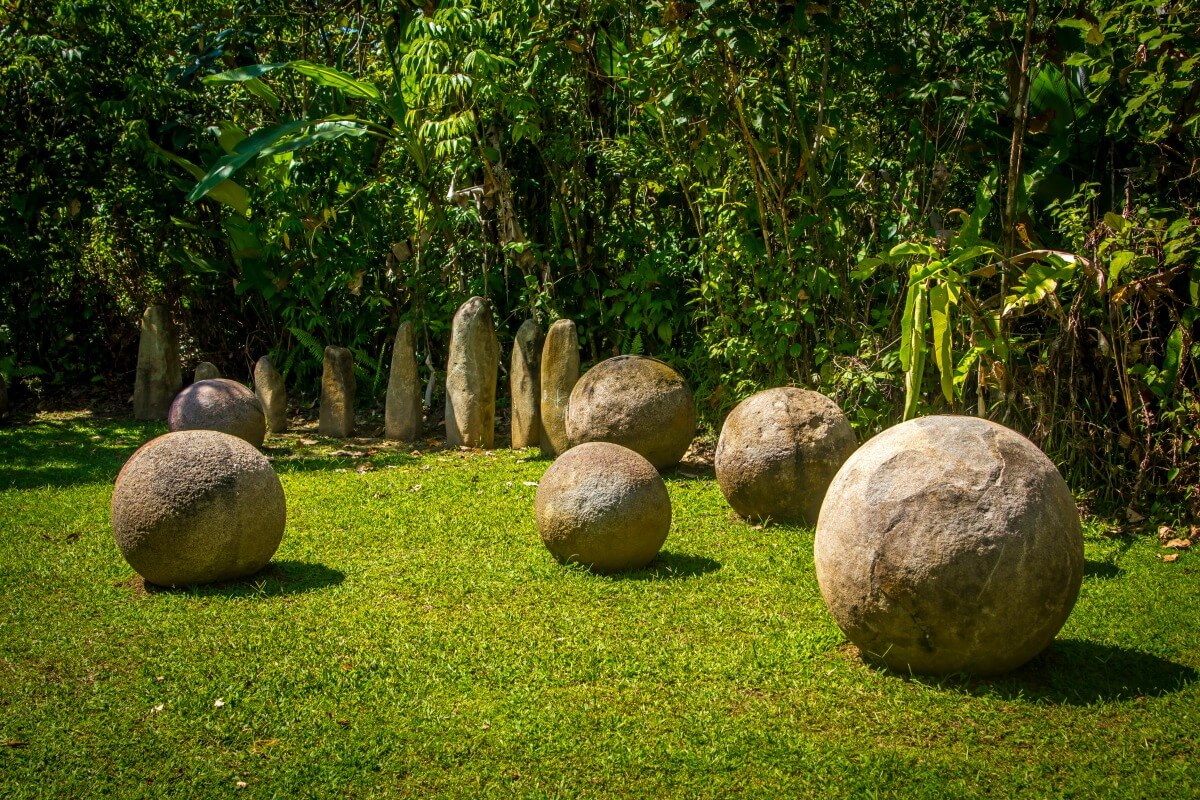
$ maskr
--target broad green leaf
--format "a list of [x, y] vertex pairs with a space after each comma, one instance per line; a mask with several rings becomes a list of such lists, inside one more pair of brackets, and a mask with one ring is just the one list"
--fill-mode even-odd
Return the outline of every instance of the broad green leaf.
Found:
[[913, 324], [915, 313], [915, 307], [918, 290], [916, 283], [910, 283], [906, 295], [905, 306], [902, 313], [901, 320], [902, 329], [901, 331], [900, 356], [901, 367], [906, 371], [910, 370], [912, 365], [912, 340]]
[[[242, 216], [249, 216], [249, 197], [246, 189], [239, 184], [227, 179], [223, 179], [214, 183], [207, 193], [214, 200], [229, 207]], [[150, 140], [145, 139], [149, 148], [171, 162], [181, 167], [191, 175], [194, 179], [201, 180], [205, 174], [202, 168], [188, 160], [159, 146]]]
[[263, 100], [268, 104], [273, 111], [278, 111], [281, 105], [280, 97], [263, 81], [256, 79], [252, 79], [244, 83], [246, 90]]
[[[189, 202], [194, 202], [209, 193], [224, 180], [251, 161], [262, 155], [271, 155], [293, 151], [320, 141], [332, 140], [345, 135], [360, 135], [366, 132], [365, 123], [340, 117], [329, 117], [321, 120], [298, 120], [262, 129], [239, 143], [232, 152], [218, 160], [191, 191], [187, 198]], [[294, 136], [305, 128], [313, 128], [314, 132], [306, 136]]]
[[1129, 222], [1121, 215], [1111, 212], [1106, 212], [1104, 216], [1104, 221], [1107, 226], [1116, 233], [1121, 233], [1129, 227]]
[[1136, 254], [1130, 251], [1119, 251], [1113, 255], [1110, 262], [1108, 279], [1110, 288], [1116, 286], [1121, 273], [1135, 258]]
[[883, 259], [875, 257], [870, 257], [862, 259], [856, 266], [856, 269], [850, 273], [850, 277], [855, 280], [863, 280], [871, 276], [881, 264], [887, 263]]
[[948, 403], [954, 401], [954, 382], [949, 315], [951, 303], [949, 290], [945, 283], [940, 283], [930, 288], [929, 295], [930, 315], [933, 337], [933, 347], [936, 364], [939, 370], [942, 391]]
[[996, 193], [998, 185], [998, 169], [993, 167], [992, 171], [979, 182], [976, 189], [975, 207], [955, 238], [955, 244], [961, 247], [970, 247], [980, 242], [983, 222], [991, 211], [992, 203], [992, 198]]
[[906, 241], [896, 245], [889, 251], [888, 258], [893, 258], [902, 256], [917, 255], [924, 256], [930, 258], [936, 255], [936, 251], [933, 247], [914, 241]]
[[928, 292], [924, 283], [917, 283], [913, 295], [913, 312], [909, 346], [911, 361], [911, 368], [907, 370], [905, 378], [906, 396], [903, 420], [912, 419], [918, 410], [923, 378], [926, 348], [924, 333], [928, 301]]
[[349, 74], [333, 68], [303, 60], [298, 60], [287, 63], [289, 68], [312, 79], [319, 84], [337, 88], [349, 96], [380, 101], [382, 96], [380, 90], [371, 83], [358, 80]]
[[671, 324], [666, 321], [658, 323], [657, 330], [659, 337], [665, 345], [670, 345], [673, 333]]
[[1057, 289], [1058, 283], [1074, 274], [1077, 266], [1072, 262], [1066, 262], [1059, 259], [1060, 263], [1040, 262], [1031, 265], [1027, 270], [1014, 284], [1013, 291], [1005, 301], [1004, 313], [1008, 313], [1016, 309], [1039, 302]]
[[276, 63], [258, 64], [238, 68], [207, 76], [203, 78], [203, 83], [210, 85], [228, 83], [237, 83], [257, 79], [268, 72], [288, 66], [292, 62], [274, 62]]

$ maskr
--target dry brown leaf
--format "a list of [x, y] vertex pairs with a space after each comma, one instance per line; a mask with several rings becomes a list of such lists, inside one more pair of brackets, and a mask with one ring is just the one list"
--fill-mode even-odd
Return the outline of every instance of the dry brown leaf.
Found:
[[1166, 542], [1162, 547], [1181, 550], [1188, 549], [1192, 546], [1192, 541], [1189, 539], [1176, 538]]
[[1167, 563], [1173, 562], [1179, 559], [1180, 555], [1179, 553], [1173, 553], [1171, 554], [1163, 555], [1162, 560]]
[[1162, 525], [1158, 529], [1158, 537], [1161, 542], [1165, 542], [1171, 539], [1175, 536], [1175, 531], [1170, 526]]
[[1126, 508], [1126, 517], [1128, 522], [1135, 524], [1144, 521], [1145, 517], [1132, 508]]

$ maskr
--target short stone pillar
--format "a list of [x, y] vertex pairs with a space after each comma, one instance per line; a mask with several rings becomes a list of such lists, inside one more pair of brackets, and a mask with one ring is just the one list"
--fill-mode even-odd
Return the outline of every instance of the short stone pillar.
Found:
[[272, 433], [281, 433], [287, 430], [287, 396], [284, 380], [273, 364], [269, 356], [262, 356], [255, 365], [254, 374], [254, 390], [262, 406], [266, 417], [268, 430]]
[[517, 449], [539, 446], [541, 438], [540, 409], [540, 366], [542, 342], [541, 328], [534, 319], [529, 319], [522, 324], [515, 336], [510, 369], [511, 417], [511, 447]]
[[354, 432], [354, 415], [355, 381], [353, 355], [346, 347], [326, 346], [324, 353], [324, 358], [321, 399], [318, 431], [322, 435], [341, 438], [352, 436]]
[[445, 410], [446, 437], [449, 445], [490, 448], [494, 441], [495, 396], [499, 361], [499, 348], [490, 307], [482, 297], [472, 297], [457, 310], [452, 323], [446, 382], [447, 395]]
[[222, 377], [220, 371], [213, 363], [206, 361], [202, 361], [195, 368], [193, 379], [193, 383], [197, 383], [203, 380], [218, 379]]
[[411, 321], [404, 321], [398, 328], [394, 343], [387, 389], [385, 411], [385, 438], [394, 440], [413, 441], [420, 436], [422, 425], [422, 413], [421, 390], [417, 369], [414, 332]]
[[167, 307], [163, 304], [148, 307], [142, 318], [134, 392], [134, 417], [139, 420], [153, 420], [166, 419], [171, 402], [182, 386], [182, 369], [179, 355], [178, 334]]
[[580, 364], [578, 339], [575, 322], [561, 318], [551, 326], [546, 336], [541, 358], [540, 369], [541, 398], [540, 405], [541, 437], [540, 443], [544, 454], [557, 456], [571, 447], [566, 433], [565, 416], [571, 393], [579, 378]]

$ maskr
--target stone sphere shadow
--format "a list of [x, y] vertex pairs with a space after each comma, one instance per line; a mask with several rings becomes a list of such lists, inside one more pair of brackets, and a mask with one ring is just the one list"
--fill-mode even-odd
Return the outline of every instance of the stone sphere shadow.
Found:
[[196, 597], [252, 598], [265, 598], [301, 594], [338, 585], [344, 581], [345, 573], [319, 563], [287, 560], [273, 560], [258, 572], [250, 576], [236, 580], [206, 584], [175, 587], [162, 587], [147, 582], [135, 576], [136, 587], [141, 589], [146, 595], [167, 594], [184, 594]]
[[722, 564], [708, 557], [662, 550], [650, 564], [641, 569], [609, 574], [605, 577], [621, 581], [639, 581], [684, 580], [697, 577], [721, 570]]
[[1059, 705], [1082, 706], [1141, 697], [1159, 697], [1181, 691], [1200, 679], [1200, 672], [1193, 668], [1147, 652], [1087, 640], [1059, 638], [1053, 641], [1049, 647], [1025, 665], [1005, 674], [988, 678], [977, 678], [960, 674], [947, 676], [904, 675], [863, 659], [870, 668], [929, 686], [982, 697], [986, 696]]

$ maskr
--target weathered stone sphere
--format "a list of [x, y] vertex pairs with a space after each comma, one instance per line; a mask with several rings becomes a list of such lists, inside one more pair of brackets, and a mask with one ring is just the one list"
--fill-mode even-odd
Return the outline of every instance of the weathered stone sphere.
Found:
[[1052, 462], [1033, 443], [1002, 425], [971, 417], [933, 416], [905, 422], [874, 437], [850, 456], [830, 484], [817, 526], [815, 549], [816, 574], [825, 603], [844, 632], [867, 659], [900, 671], [929, 674], [965, 673], [988, 676], [1014, 669], [1034, 657], [1051, 642], [1071, 612], [1081, 584], [1084, 559], [1080, 519], [1070, 491]]
[[679, 373], [663, 362], [653, 358], [634, 355], [622, 355], [599, 363], [582, 376], [571, 392], [566, 415], [566, 433], [571, 446], [598, 441], [622, 445], [640, 454], [660, 470], [678, 463], [688, 448], [695, 434], [696, 410], [693, 394]]
[[265, 438], [266, 420], [261, 403], [252, 391], [242, 384], [232, 380], [217, 378], [195, 382], [177, 394], [170, 407], [168, 414], [168, 427], [171, 432], [202, 429], [220, 431], [243, 439], [256, 447], [261, 447]]
[[764, 390], [742, 401], [727, 417], [722, 428], [715, 454], [716, 477], [724, 496], [737, 513], [744, 517], [815, 525], [828, 486], [836, 472], [857, 447], [857, 440], [845, 416], [834, 401], [817, 392], [791, 387]]
[[576, 446], [557, 458], [540, 481], [535, 500], [536, 525], [545, 545], [559, 562], [583, 564], [598, 572], [606, 573], [643, 568], [656, 557], [668, 533], [671, 521], [671, 505], [664, 482], [649, 461], [626, 447], [604, 442], [592, 442]]
[[192, 430], [169, 433], [149, 441], [133, 454], [119, 473], [110, 504], [115, 541], [129, 565], [148, 582], [162, 586], [177, 586], [235, 579], [253, 574], [269, 563], [283, 536], [286, 514], [284, 491], [269, 461], [259, 451], [240, 438], [212, 430]]

